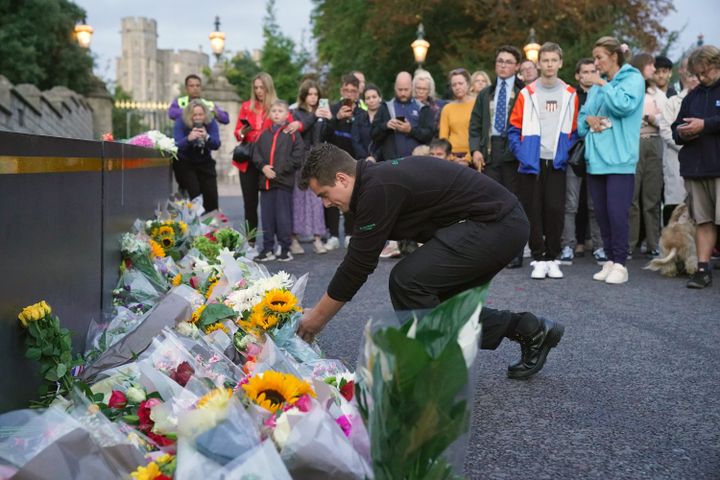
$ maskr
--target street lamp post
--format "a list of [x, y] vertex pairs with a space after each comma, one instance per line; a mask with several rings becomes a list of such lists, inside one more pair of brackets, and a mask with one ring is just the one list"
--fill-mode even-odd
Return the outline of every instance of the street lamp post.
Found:
[[225, 44], [225, 33], [220, 31], [220, 21], [219, 16], [216, 16], [214, 24], [215, 24], [215, 31], [211, 32], [209, 36], [212, 51], [216, 58], [216, 66], [219, 62], [220, 58], [224, 50]]
[[536, 41], [535, 37], [536, 33], [533, 27], [530, 30], [529, 43], [524, 46], [523, 50], [527, 59], [532, 61], [533, 63], [537, 64], [539, 51], [541, 47]]
[[412, 42], [410, 46], [412, 48], [415, 60], [418, 65], [418, 69], [422, 67], [422, 65], [425, 61], [430, 44], [427, 40], [424, 39], [425, 34], [424, 27], [421, 22], [418, 27], [416, 40]]
[[87, 19], [83, 18], [82, 22], [76, 25], [73, 31], [73, 34], [80, 47], [85, 48], [85, 49], [89, 48], [94, 29], [90, 26], [86, 24], [86, 20]]

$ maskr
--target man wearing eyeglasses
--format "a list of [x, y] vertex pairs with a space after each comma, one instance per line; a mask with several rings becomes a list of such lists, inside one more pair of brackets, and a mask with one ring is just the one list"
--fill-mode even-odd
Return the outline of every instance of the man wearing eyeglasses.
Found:
[[[510, 113], [517, 97], [524, 85], [517, 77], [518, 68], [522, 58], [520, 51], [515, 46], [503, 45], [497, 49], [495, 66], [496, 80], [493, 84], [481, 91], [477, 97], [471, 115], [469, 130], [469, 144], [473, 163], [476, 167], [508, 189], [517, 196], [518, 161], [509, 149], [507, 139], [507, 127]], [[518, 256], [509, 263], [508, 268], [518, 268], [522, 266], [522, 251]]]

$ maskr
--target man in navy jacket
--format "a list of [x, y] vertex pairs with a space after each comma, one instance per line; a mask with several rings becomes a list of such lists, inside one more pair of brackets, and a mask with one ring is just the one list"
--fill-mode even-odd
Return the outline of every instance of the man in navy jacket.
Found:
[[673, 137], [676, 143], [683, 146], [678, 155], [680, 164], [680, 174], [685, 180], [685, 186], [688, 193], [688, 204], [691, 215], [697, 224], [696, 243], [698, 259], [698, 271], [692, 275], [687, 284], [687, 288], [703, 288], [712, 284], [712, 277], [709, 265], [711, 254], [717, 240], [717, 225], [720, 225], [720, 48], [706, 44], [692, 52], [688, 60], [688, 69], [698, 77], [700, 84], [683, 99], [678, 117], [672, 125]]

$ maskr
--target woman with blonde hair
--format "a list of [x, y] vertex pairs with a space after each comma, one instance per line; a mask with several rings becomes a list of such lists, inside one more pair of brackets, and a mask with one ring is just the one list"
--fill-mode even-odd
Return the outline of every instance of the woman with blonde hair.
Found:
[[595, 44], [593, 51], [594, 62], [599, 74], [593, 78], [594, 85], [588, 93], [587, 99], [578, 117], [578, 135], [585, 137], [585, 157], [587, 161], [587, 179], [589, 192], [592, 196], [596, 219], [600, 228], [605, 252], [608, 258], [601, 271], [593, 275], [593, 279], [611, 284], [623, 284], [629, 280], [626, 266], [629, 231], [629, 211], [633, 197], [635, 173], [640, 151], [640, 130], [642, 121], [645, 92], [645, 81], [641, 73], [634, 67], [625, 63], [625, 54], [621, 43], [613, 37], [602, 37]]
[[480, 92], [491, 84], [490, 76], [484, 71], [476, 71], [471, 75], [470, 86], [470, 93], [476, 97]]
[[190, 101], [183, 111], [182, 116], [176, 119], [173, 134], [175, 142], [178, 148], [177, 161], [173, 161], [173, 170], [180, 190], [186, 192], [191, 199], [203, 195], [203, 208], [208, 212], [218, 209], [218, 199], [217, 176], [215, 168], [215, 162], [211, 156], [211, 150], [217, 150], [220, 146], [220, 141], [218, 125], [204, 102], [200, 99], [195, 99]]
[[471, 160], [469, 146], [469, 127], [471, 114], [475, 103], [475, 97], [469, 94], [470, 82], [470, 74], [463, 68], [459, 68], [450, 72], [448, 76], [454, 100], [443, 108], [440, 119], [439, 138], [447, 139], [453, 146], [453, 154], [455, 158], [469, 164]]

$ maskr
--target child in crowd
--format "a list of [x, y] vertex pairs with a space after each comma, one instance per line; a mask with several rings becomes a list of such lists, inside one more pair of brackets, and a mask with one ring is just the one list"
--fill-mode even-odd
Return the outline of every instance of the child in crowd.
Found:
[[[261, 193], [260, 203], [261, 207], [261, 225], [263, 240], [263, 249], [255, 260], [264, 262], [272, 260], [289, 261], [294, 259], [289, 251], [291, 239], [293, 217], [292, 213], [293, 193], [296, 172], [302, 165], [304, 150], [301, 136], [295, 133], [286, 133], [286, 129], [289, 112], [288, 103], [282, 100], [275, 100], [270, 104], [269, 117], [273, 125], [261, 134], [255, 144], [253, 156], [253, 163], [262, 173], [259, 186]], [[281, 249], [280, 255], [276, 257], [273, 252], [276, 237]]]
[[446, 160], [452, 160], [452, 144], [447, 139], [441, 138], [435, 138], [430, 142], [429, 147], [429, 152], [430, 156], [431, 156]]

